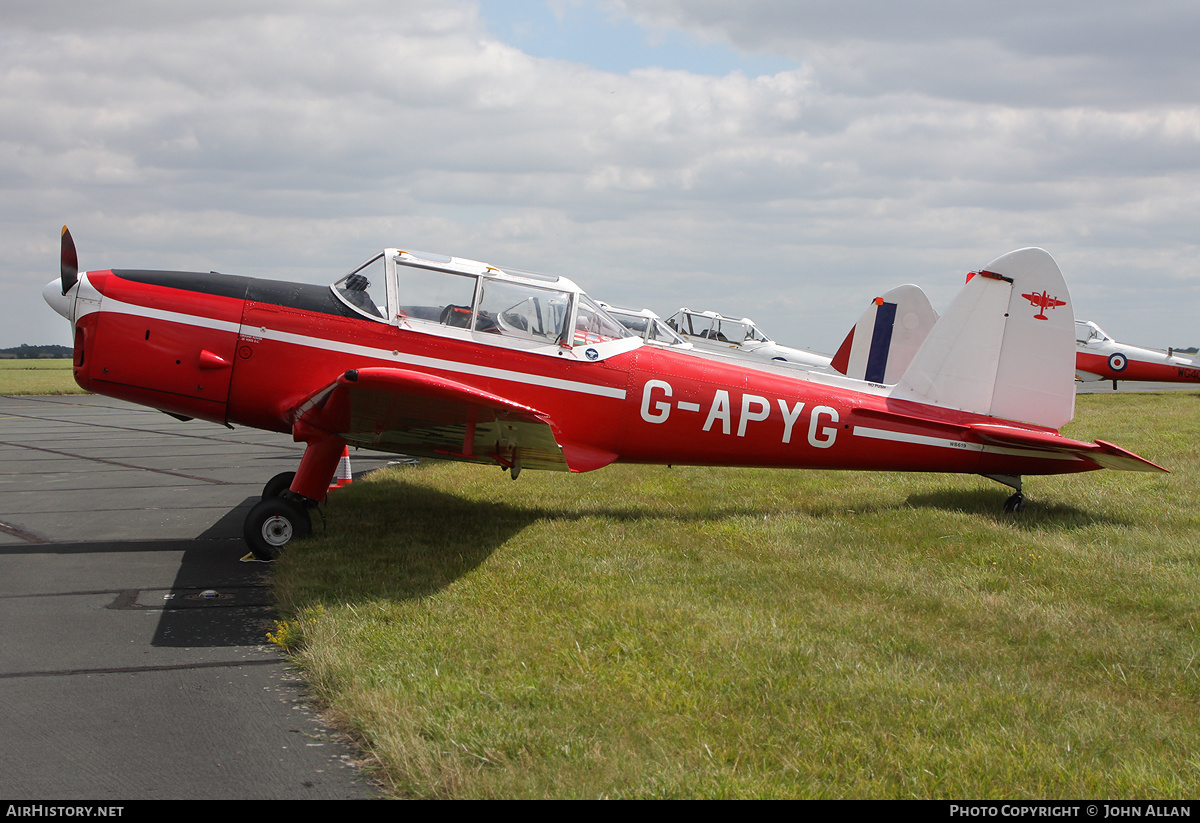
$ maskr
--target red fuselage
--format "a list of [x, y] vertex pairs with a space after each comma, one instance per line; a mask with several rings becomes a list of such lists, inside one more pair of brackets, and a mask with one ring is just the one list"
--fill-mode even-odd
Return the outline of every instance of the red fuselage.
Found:
[[[597, 457], [570, 464], [575, 471], [596, 468], [612, 460], [641, 463], [957, 472], [991, 475], [1056, 474], [1099, 469], [1094, 462], [1050, 449], [999, 444], [966, 431], [974, 424], [1000, 424], [1031, 439], [1057, 440], [1054, 430], [923, 404], [889, 399], [879, 386], [768, 366], [760, 367], [644, 344], [592, 363], [568, 346], [548, 354], [507, 345], [492, 334], [464, 331], [456, 336], [434, 334], [403, 324], [391, 325], [359, 316], [324, 287], [225, 275], [116, 270], [87, 273], [92, 297], [81, 294], [76, 312], [75, 378], [83, 388], [185, 416], [294, 434], [298, 406], [350, 370], [385, 368], [436, 375], [536, 410], [552, 421], [555, 437]], [[430, 453], [426, 456], [488, 461], [486, 455]]]
[[[1167, 362], [1169, 355], [1153, 352], [1148, 352], [1128, 346], [1115, 347], [1116, 356], [1082, 351], [1077, 352], [1077, 370], [1096, 375], [1105, 380], [1165, 382], [1200, 383], [1200, 367]], [[1140, 358], [1149, 356], [1156, 358], [1159, 362]]]

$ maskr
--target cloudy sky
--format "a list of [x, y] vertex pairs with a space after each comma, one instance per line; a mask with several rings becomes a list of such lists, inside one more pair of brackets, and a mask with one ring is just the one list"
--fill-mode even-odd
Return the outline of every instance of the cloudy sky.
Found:
[[70, 225], [85, 270], [115, 267], [218, 271], [324, 283], [386, 246], [405, 246], [571, 277], [598, 299], [670, 313], [682, 305], [751, 317], [779, 342], [831, 352], [872, 297], [899, 283], [918, 283], [943, 310], [968, 272], [1019, 246], [1041, 246], [1055, 255], [1071, 286], [1078, 316], [1096, 321], [1118, 340], [1160, 347], [1200, 344], [1200, 5], [1191, 0], [1018, 0], [966, 3], [955, 0], [526, 0], [109, 0], [97, 3], [3, 0], [0, 20], [0, 346], [70, 341], [67, 325], [42, 302], [39, 289], [57, 273], [59, 227]]

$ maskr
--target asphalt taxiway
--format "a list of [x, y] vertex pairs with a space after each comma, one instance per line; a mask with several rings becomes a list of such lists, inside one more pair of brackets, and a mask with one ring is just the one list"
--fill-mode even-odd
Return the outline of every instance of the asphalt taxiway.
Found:
[[[0, 397], [0, 795], [5, 800], [272, 799], [347, 799], [372, 797], [371, 787], [354, 764], [354, 752], [309, 709], [298, 680], [264, 634], [273, 626], [267, 564], [246, 561], [240, 523], [268, 478], [296, 467], [302, 448], [284, 435], [194, 421], [181, 422], [155, 411], [96, 396]], [[388, 463], [388, 456], [351, 453], [355, 473]]]

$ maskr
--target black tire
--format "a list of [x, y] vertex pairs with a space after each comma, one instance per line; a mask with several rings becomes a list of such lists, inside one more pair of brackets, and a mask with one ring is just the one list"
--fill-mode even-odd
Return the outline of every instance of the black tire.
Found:
[[1024, 511], [1026, 502], [1022, 494], [1019, 492], [1006, 499], [1004, 506], [1004, 512], [1010, 514], [1017, 514]]
[[264, 501], [265, 500], [277, 497], [289, 488], [296, 474], [295, 472], [283, 472], [270, 479], [265, 485], [261, 497]]
[[311, 532], [311, 521], [308, 511], [301, 505], [282, 496], [261, 501], [252, 508], [245, 520], [243, 534], [245, 541], [257, 559], [267, 561], [276, 560], [291, 541], [307, 537]]

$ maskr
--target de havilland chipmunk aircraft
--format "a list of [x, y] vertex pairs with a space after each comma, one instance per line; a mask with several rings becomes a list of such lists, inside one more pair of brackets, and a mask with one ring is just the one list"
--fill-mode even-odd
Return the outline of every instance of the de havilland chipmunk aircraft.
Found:
[[[296, 472], [273, 477], [246, 518], [243, 535], [257, 557], [270, 558], [311, 529], [309, 510], [324, 498], [346, 445], [502, 467], [515, 478], [523, 468], [588, 472], [615, 462], [716, 466], [955, 472], [984, 475], [1016, 489], [1005, 509], [1022, 509], [1021, 477], [1102, 469], [1166, 471], [1104, 440], [1087, 444], [1056, 432], [1074, 416], [1072, 314], [1067, 289], [1056, 262], [1041, 249], [1024, 249], [999, 257], [968, 282], [893, 386], [838, 375], [722, 360], [664, 346], [645, 345], [568, 279], [503, 269], [468, 260], [390, 247], [327, 287], [220, 274], [118, 269], [79, 272], [75, 245], [63, 227], [61, 277], [44, 288], [47, 302], [74, 325], [74, 377], [82, 388], [185, 417], [288, 433], [306, 446]], [[1044, 290], [1063, 302], [1041, 319], [1021, 294]]]
[[685, 340], [698, 348], [729, 355], [793, 363], [806, 368], [824, 368], [830, 365], [830, 357], [814, 352], [780, 345], [766, 336], [750, 318], [733, 318], [711, 311], [698, 311], [682, 307], [664, 322]]
[[1161, 351], [1132, 346], [1115, 341], [1093, 322], [1076, 320], [1076, 374], [1079, 379], [1086, 382], [1112, 380], [1114, 390], [1118, 380], [1191, 383], [1200, 383], [1200, 356], [1176, 354], [1172, 349]]

